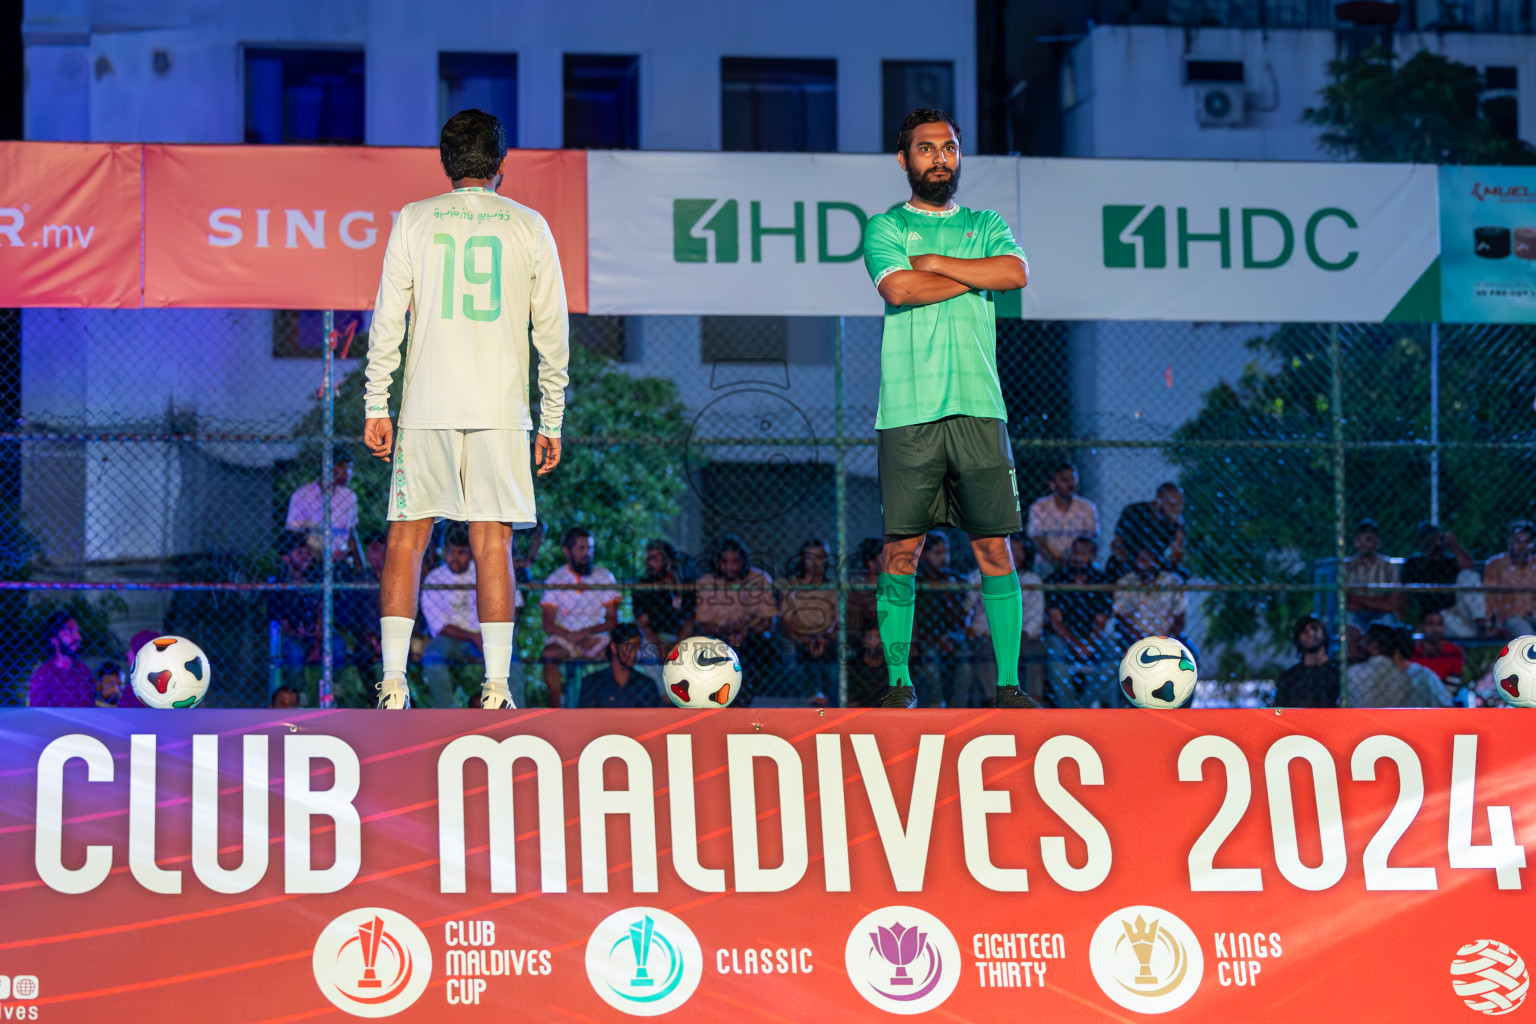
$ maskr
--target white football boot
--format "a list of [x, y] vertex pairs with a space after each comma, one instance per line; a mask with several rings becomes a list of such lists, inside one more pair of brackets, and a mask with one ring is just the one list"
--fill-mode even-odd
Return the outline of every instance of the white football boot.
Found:
[[384, 680], [376, 685], [379, 695], [376, 707], [382, 710], [402, 710], [411, 708], [411, 701], [408, 686], [403, 678], [396, 677]]
[[481, 709], [497, 710], [518, 709], [505, 681], [495, 682], [487, 681], [483, 686], [481, 692]]

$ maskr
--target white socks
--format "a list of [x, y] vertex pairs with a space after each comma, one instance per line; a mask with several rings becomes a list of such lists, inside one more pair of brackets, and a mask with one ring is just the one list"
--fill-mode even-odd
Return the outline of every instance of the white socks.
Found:
[[485, 676], [488, 684], [494, 684], [506, 691], [512, 658], [514, 622], [481, 622], [480, 626], [485, 664]]
[[414, 625], [414, 618], [394, 616], [385, 616], [380, 619], [380, 630], [381, 652], [383, 669], [382, 673], [383, 679], [404, 678], [409, 654], [411, 637]]

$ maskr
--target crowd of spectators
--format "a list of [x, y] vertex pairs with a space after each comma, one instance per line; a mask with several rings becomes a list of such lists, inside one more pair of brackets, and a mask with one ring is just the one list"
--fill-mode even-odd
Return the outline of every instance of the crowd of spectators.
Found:
[[[540, 580], [530, 574], [547, 532], [542, 522], [513, 541], [516, 620], [537, 595], [543, 647], [527, 657], [543, 669], [528, 679], [514, 660], [512, 690], [527, 699], [537, 678], [549, 703], [586, 707], [643, 707], [664, 704], [660, 668], [676, 641], [696, 634], [720, 637], [736, 649], [744, 669], [740, 702], [835, 703], [845, 667], [851, 704], [876, 705], [887, 681], [874, 589], [882, 568], [883, 541], [866, 537], [842, 561], [822, 539], [806, 538], [782, 565], [757, 558], [743, 537], [726, 534], [695, 559], [662, 538], [618, 554], [632, 587], [600, 563], [592, 531], [574, 526], [560, 534], [562, 563]], [[1444, 706], [1464, 700], [1469, 646], [1484, 650], [1511, 637], [1536, 632], [1536, 526], [1524, 519], [1511, 522], [1504, 547], [1482, 566], [1454, 534], [1429, 521], [1419, 526], [1417, 551], [1403, 559], [1384, 553], [1377, 521], [1364, 517], [1353, 531], [1354, 556], [1342, 567], [1344, 594], [1341, 623], [1307, 615], [1290, 635], [1299, 659], [1275, 681], [1276, 706]], [[1122, 704], [1116, 669], [1126, 647], [1149, 634], [1188, 639], [1185, 500], [1178, 483], [1162, 483], [1148, 500], [1126, 504], [1105, 543], [1097, 505], [1078, 493], [1078, 470], [1064, 461], [1046, 477], [1046, 494], [1029, 504], [1025, 531], [1008, 538], [1022, 593], [1021, 686], [1041, 705], [1108, 708]], [[333, 526], [324, 530], [322, 480], [299, 486], [289, 501], [273, 581], [295, 584], [266, 598], [273, 630], [271, 706], [290, 707], [309, 702], [323, 658], [370, 683], [381, 665], [378, 589], [364, 585], [339, 590], [330, 648], [324, 652], [320, 566], [328, 544], [337, 581], [367, 584], [382, 575], [384, 536], [360, 536], [349, 454], [338, 448], [329, 487]], [[948, 532], [930, 532], [917, 565], [918, 587], [908, 664], [919, 702], [928, 706], [985, 707], [995, 702], [999, 673], [977, 570], [956, 570]], [[427, 706], [462, 706], [477, 681], [484, 654], [474, 588], [476, 573], [465, 523], [447, 522], [423, 562], [420, 613], [412, 648]], [[134, 653], [156, 633], [139, 633], [118, 662], [84, 663], [79, 623], [61, 611], [43, 629], [44, 650], [27, 688], [33, 706], [134, 706], [129, 680]]]
[[1480, 573], [1474, 556], [1453, 533], [1430, 521], [1419, 524], [1417, 552], [1403, 559], [1382, 552], [1378, 523], [1369, 517], [1356, 522], [1353, 540], [1355, 555], [1344, 564], [1343, 687], [1328, 625], [1311, 615], [1297, 622], [1292, 638], [1301, 660], [1280, 673], [1274, 699], [1275, 706], [1439, 707], [1489, 703], [1490, 680], [1482, 669], [1478, 678], [1470, 678], [1468, 648], [1481, 650], [1484, 664], [1509, 639], [1536, 631], [1536, 564], [1532, 558], [1536, 527], [1526, 519], [1510, 523], [1503, 551], [1489, 557]]

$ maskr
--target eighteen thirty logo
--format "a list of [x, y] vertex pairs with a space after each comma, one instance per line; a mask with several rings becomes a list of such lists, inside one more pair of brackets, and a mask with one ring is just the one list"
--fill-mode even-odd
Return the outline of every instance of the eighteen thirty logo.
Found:
[[588, 942], [585, 960], [589, 980], [597, 994], [613, 1008], [637, 1016], [656, 1016], [675, 1010], [691, 997], [702, 978], [703, 960], [700, 943], [685, 923], [665, 910], [637, 906], [614, 913], [597, 926]]
[[869, 914], [855, 926], [846, 944], [845, 964], [851, 983], [868, 1002], [887, 1012], [906, 1015], [928, 1012], [943, 1003], [953, 992], [959, 980], [961, 963], [959, 946], [949, 929], [937, 917], [917, 908], [892, 905]]
[[1090, 966], [1095, 979], [1106, 995], [1120, 1006], [1141, 1013], [1163, 1013], [1183, 1005], [1194, 995], [1203, 977], [1203, 952], [1195, 935], [1184, 922], [1164, 909], [1148, 906], [1129, 906], [1110, 915], [1097, 927], [1089, 944]]
[[[862, 237], [869, 216], [856, 204], [840, 201], [772, 203], [766, 213], [763, 202], [754, 200], [747, 203], [747, 246], [751, 263], [763, 263], [765, 238], [773, 240], [787, 256], [792, 248], [795, 263], [807, 262], [808, 205], [814, 207], [816, 263], [847, 263], [863, 258]], [[742, 261], [742, 204], [735, 199], [674, 199], [673, 204], [673, 261], [681, 263], [734, 263]]]
[[1235, 231], [1231, 208], [1224, 207], [1192, 214], [1188, 207], [1175, 208], [1173, 243], [1170, 247], [1169, 217], [1163, 205], [1106, 205], [1102, 207], [1103, 264], [1106, 268], [1161, 269], [1169, 267], [1169, 248], [1175, 249], [1178, 268], [1189, 268], [1191, 249], [1198, 244], [1213, 247], [1202, 251], [1217, 254], [1223, 270], [1233, 266], [1235, 240], [1240, 248], [1241, 266], [1245, 269], [1275, 269], [1288, 264], [1297, 250], [1298, 235], [1308, 261], [1326, 271], [1345, 271], [1357, 261], [1359, 252], [1348, 248], [1348, 238], [1343, 232], [1358, 229], [1358, 222], [1349, 212], [1332, 206], [1315, 211], [1299, 229], [1283, 211], [1266, 208], [1240, 208]]
[[1520, 1006], [1528, 995], [1529, 981], [1527, 968], [1521, 956], [1505, 943], [1492, 940], [1479, 940], [1459, 948], [1450, 968], [1455, 994], [1463, 999], [1468, 1008], [1492, 1016], [1509, 1013]]
[[425, 990], [432, 974], [432, 953], [427, 938], [413, 921], [394, 911], [381, 908], [361, 908], [340, 915], [326, 926], [316, 943], [313, 954], [313, 970], [319, 988], [336, 1007], [354, 1016], [375, 1018], [393, 1015], [413, 1005]]

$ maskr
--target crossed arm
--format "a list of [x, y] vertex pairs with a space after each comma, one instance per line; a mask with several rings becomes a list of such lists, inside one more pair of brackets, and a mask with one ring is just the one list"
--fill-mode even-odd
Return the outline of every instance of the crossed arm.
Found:
[[972, 259], [966, 259], [929, 254], [911, 257], [912, 270], [899, 270], [885, 276], [876, 288], [887, 303], [894, 306], [919, 306], [946, 300], [973, 289], [1005, 291], [1023, 288], [1027, 283], [1027, 264], [1015, 255], [1004, 255]]

